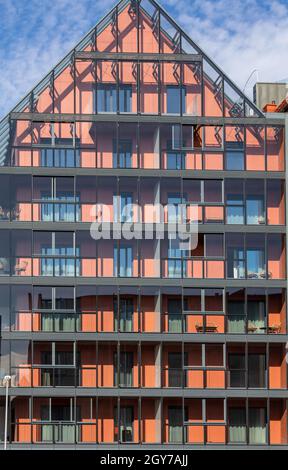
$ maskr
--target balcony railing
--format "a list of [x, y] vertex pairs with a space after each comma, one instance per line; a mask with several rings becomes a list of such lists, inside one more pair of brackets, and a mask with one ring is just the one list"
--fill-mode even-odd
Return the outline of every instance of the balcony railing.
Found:
[[263, 322], [263, 326], [259, 326], [259, 322], [251, 322], [246, 316], [232, 315], [226, 315], [224, 311], [183, 311], [183, 314], [178, 312], [154, 312], [154, 324], [146, 324], [146, 312], [136, 310], [132, 312], [128, 319], [120, 316], [118, 321], [118, 313], [97, 311], [42, 310], [38, 309], [34, 311], [24, 310], [11, 311], [9, 318], [2, 319], [2, 331], [14, 331], [53, 332], [75, 332], [120, 333], [131, 334], [139, 332], [153, 334], [165, 333], [170, 334], [252, 334], [272, 334], [285, 334], [285, 326], [280, 323], [275, 322], [275, 316], [271, 313]]
[[207, 278], [218, 279], [224, 279], [225, 275], [225, 261], [223, 257], [203, 258], [205, 257], [168, 257], [166, 258], [162, 258], [162, 278], [180, 278], [203, 279]]

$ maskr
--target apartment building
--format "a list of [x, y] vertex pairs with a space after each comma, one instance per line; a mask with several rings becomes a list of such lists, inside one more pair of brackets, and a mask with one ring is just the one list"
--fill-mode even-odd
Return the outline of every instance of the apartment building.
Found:
[[[154, 0], [121, 0], [0, 123], [0, 301], [1, 336], [0, 345], [0, 442], [5, 440], [5, 376], [9, 375], [7, 444], [9, 449], [84, 448], [115, 449], [163, 449], [287, 447], [287, 364], [286, 360], [287, 324], [287, 206], [287, 132], [283, 115], [269, 116], [260, 111]], [[183, 249], [179, 237], [171, 238], [170, 228], [179, 222], [198, 227], [197, 243]], [[120, 230], [126, 223], [135, 228], [137, 236], [127, 239]], [[142, 233], [148, 225], [152, 234], [145, 238]], [[93, 229], [104, 236], [96, 240]], [[111, 233], [115, 223], [119, 232]], [[164, 228], [158, 237], [157, 226]]]

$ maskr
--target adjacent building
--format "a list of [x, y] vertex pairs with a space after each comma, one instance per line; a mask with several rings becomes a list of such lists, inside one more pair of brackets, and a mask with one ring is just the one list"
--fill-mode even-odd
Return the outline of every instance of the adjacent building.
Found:
[[[0, 383], [9, 374], [8, 447], [12, 449], [64, 448], [153, 449], [287, 446], [287, 270], [286, 243], [287, 145], [285, 141], [285, 119], [282, 114], [263, 114], [154, 0], [121, 0], [62, 61], [0, 122], [0, 308], [1, 330]], [[172, 239], [169, 226], [178, 222], [198, 224], [197, 244], [183, 250], [179, 236]], [[5, 408], [5, 387], [0, 388], [0, 440], [4, 440]], [[126, 238], [119, 231], [126, 223], [135, 228], [136, 237]], [[96, 241], [90, 229], [103, 231], [103, 237]], [[144, 239], [143, 232], [147, 225], [153, 233]], [[112, 222], [117, 224], [118, 232], [112, 234]], [[165, 227], [158, 237], [157, 226]]]

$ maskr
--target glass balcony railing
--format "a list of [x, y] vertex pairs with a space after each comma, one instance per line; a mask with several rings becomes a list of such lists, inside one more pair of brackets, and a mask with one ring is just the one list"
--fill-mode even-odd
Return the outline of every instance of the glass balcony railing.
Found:
[[223, 257], [217, 257], [209, 259], [202, 257], [195, 257], [191, 258], [187, 257], [176, 257], [162, 258], [162, 278], [185, 278], [200, 279], [207, 278], [224, 279], [224, 264], [225, 262]]

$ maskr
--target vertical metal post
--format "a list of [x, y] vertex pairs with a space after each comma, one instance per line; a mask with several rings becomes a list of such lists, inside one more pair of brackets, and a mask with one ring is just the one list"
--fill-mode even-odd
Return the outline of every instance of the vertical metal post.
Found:
[[8, 409], [9, 391], [9, 383], [11, 380], [11, 376], [8, 375], [4, 377], [3, 383], [4, 383], [6, 387], [5, 400], [5, 420], [4, 439], [4, 450], [7, 450], [7, 438], [8, 420]]

